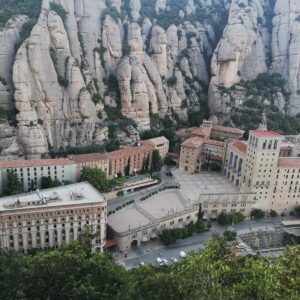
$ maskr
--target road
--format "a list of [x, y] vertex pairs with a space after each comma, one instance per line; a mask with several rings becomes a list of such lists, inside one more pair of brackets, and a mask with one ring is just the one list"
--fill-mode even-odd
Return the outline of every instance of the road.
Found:
[[[156, 265], [156, 258], [159, 257], [166, 258], [169, 262], [171, 257], [175, 257], [179, 260], [179, 252], [184, 250], [187, 254], [192, 251], [198, 251], [204, 249], [206, 243], [211, 239], [213, 232], [217, 232], [221, 234], [228, 228], [214, 225], [212, 229], [209, 231], [195, 235], [186, 239], [177, 241], [176, 243], [170, 246], [163, 246], [163, 245], [155, 247], [155, 249], [151, 248], [151, 244], [146, 246], [141, 246], [131, 250], [136, 257], [130, 259], [124, 260], [123, 258], [119, 259], [129, 268], [135, 267], [142, 261], [147, 264], [151, 264]], [[272, 220], [270, 219], [262, 219], [264, 220], [246, 221], [234, 225], [234, 230], [236, 230], [238, 234], [249, 232], [251, 230], [256, 230], [260, 229], [264, 230], [268, 229], [273, 228], [280, 225], [281, 219]]]

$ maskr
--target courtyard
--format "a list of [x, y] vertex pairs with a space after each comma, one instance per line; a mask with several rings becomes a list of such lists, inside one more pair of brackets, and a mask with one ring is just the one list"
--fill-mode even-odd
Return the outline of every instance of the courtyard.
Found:
[[200, 194], [211, 194], [234, 193], [238, 193], [237, 187], [233, 184], [225, 177], [221, 173], [215, 172], [204, 172], [197, 174], [191, 174], [187, 172], [177, 169], [173, 171], [174, 179], [180, 183], [180, 190], [182, 194], [189, 201], [197, 201]]

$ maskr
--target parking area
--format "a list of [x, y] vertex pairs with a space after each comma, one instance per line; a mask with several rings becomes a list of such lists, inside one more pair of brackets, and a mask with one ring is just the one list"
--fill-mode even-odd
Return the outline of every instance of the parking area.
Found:
[[225, 177], [221, 174], [216, 172], [204, 172], [197, 174], [191, 174], [187, 172], [176, 169], [173, 173], [175, 180], [180, 183], [181, 189], [182, 194], [186, 196], [186, 198], [192, 201], [196, 201], [201, 193], [206, 194], [227, 193], [237, 193], [238, 191], [237, 187], [233, 184]]

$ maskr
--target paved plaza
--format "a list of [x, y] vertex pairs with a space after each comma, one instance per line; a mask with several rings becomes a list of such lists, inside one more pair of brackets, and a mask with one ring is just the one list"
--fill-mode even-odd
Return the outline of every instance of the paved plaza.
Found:
[[238, 193], [238, 190], [236, 186], [230, 182], [227, 178], [216, 172], [203, 172], [199, 174], [191, 174], [187, 172], [177, 169], [173, 171], [173, 175], [175, 176], [175, 180], [180, 183], [181, 189], [180, 188], [181, 194], [185, 196], [187, 200], [193, 201], [197, 201], [200, 194], [207, 194], [230, 193]]

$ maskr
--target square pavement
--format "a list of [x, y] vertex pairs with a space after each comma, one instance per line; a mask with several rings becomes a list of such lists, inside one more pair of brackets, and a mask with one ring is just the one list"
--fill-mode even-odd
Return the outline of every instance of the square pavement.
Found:
[[174, 176], [176, 181], [180, 184], [181, 188], [181, 192], [184, 197], [192, 201], [197, 201], [200, 194], [207, 194], [230, 193], [238, 193], [237, 187], [226, 178], [226, 177], [219, 173], [215, 172], [202, 172], [198, 174], [191, 174], [187, 172], [178, 169], [172, 172]]

